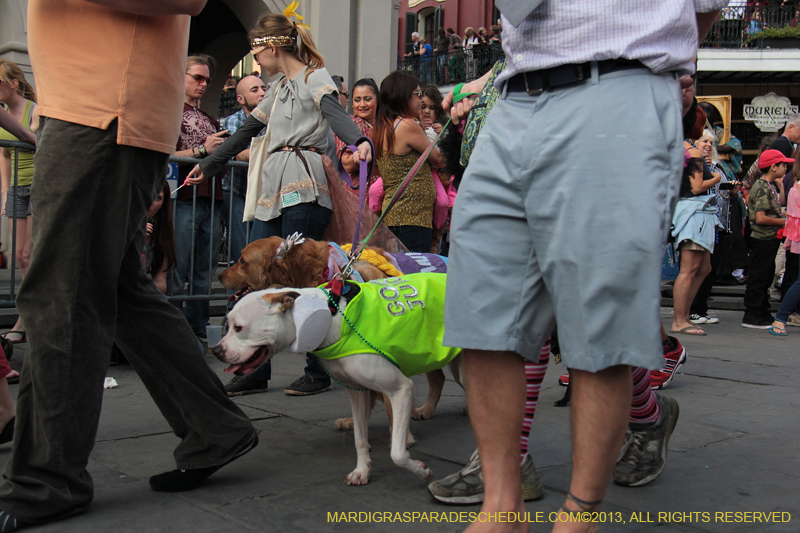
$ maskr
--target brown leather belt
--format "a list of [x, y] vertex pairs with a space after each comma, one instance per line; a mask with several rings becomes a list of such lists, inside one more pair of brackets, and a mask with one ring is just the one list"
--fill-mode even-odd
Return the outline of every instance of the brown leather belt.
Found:
[[316, 147], [306, 146], [296, 146], [292, 147], [286, 146], [278, 149], [277, 151], [289, 152], [293, 152], [296, 154], [303, 164], [309, 177], [313, 177], [306, 159], [302, 153], [302, 151], [310, 151], [321, 155], [321, 152]]
[[[507, 92], [526, 92], [531, 95], [537, 95], [549, 89], [565, 87], [585, 82], [591, 78], [591, 62], [579, 64], [569, 64], [541, 70], [520, 73], [512, 77], [507, 83]], [[624, 70], [646, 68], [639, 60], [616, 59], [618, 60], [597, 61], [599, 75]]]

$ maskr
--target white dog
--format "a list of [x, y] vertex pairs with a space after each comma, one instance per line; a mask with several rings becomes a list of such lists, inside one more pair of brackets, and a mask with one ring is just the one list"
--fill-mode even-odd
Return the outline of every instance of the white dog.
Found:
[[348, 485], [368, 484], [371, 465], [368, 440], [369, 388], [387, 395], [394, 409], [391, 456], [396, 465], [407, 469], [426, 481], [431, 479], [432, 473], [423, 463], [411, 459], [406, 445], [413, 395], [411, 376], [449, 365], [455, 379], [463, 388], [460, 349], [442, 347], [445, 274], [414, 274], [403, 277], [379, 279], [363, 284], [347, 283], [343, 296], [337, 303], [341, 311], [332, 315], [326, 290], [313, 288], [296, 289], [284, 288], [263, 290], [246, 295], [229, 314], [229, 331], [212, 353], [219, 359], [231, 365], [225, 371], [249, 374], [284, 349], [298, 353], [313, 352], [333, 378], [346, 386], [365, 390], [349, 390], [354, 424], [355, 443], [358, 457], [356, 468], [345, 478]]

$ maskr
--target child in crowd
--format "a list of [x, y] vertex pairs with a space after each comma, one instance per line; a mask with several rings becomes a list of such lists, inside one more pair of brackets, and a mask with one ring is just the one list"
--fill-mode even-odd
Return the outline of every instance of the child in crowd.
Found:
[[780, 200], [784, 177], [788, 169], [788, 164], [795, 160], [785, 157], [779, 150], [767, 149], [758, 158], [758, 167], [764, 175], [755, 181], [751, 189], [748, 201], [748, 215], [751, 227], [750, 258], [744, 302], [746, 310], [742, 322], [743, 327], [758, 329], [769, 329], [774, 322], [770, 311], [769, 294], [768, 290], [773, 278], [775, 269], [775, 259], [780, 243], [777, 237], [778, 230], [785, 225], [786, 220], [781, 213]]
[[445, 115], [442, 105], [443, 97], [437, 86], [429, 85], [422, 90], [423, 95], [420, 110], [419, 121], [429, 139], [433, 142], [442, 130], [443, 124], [443, 118]]
[[446, 159], [446, 165], [434, 175], [438, 177], [437, 190], [437, 199], [434, 209], [434, 229], [431, 247], [431, 253], [437, 253], [447, 257], [449, 250], [449, 234], [450, 220], [458, 186], [465, 168], [460, 165], [459, 160], [463, 135], [457, 126], [450, 124], [440, 140], [439, 145], [440, 150]]

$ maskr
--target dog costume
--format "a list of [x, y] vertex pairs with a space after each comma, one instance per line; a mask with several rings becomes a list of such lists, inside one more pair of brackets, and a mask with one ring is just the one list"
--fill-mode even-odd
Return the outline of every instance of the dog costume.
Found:
[[[380, 353], [364, 342], [348, 323], [352, 323], [356, 330], [380, 350], [408, 377], [444, 367], [460, 353], [460, 349], [443, 346], [443, 313], [446, 282], [446, 275], [425, 273], [373, 280], [367, 283], [346, 282], [348, 288], [343, 296], [348, 302], [343, 311], [348, 320], [342, 320], [340, 340], [332, 345], [320, 350], [310, 350], [319, 358], [329, 360], [362, 353]], [[297, 299], [293, 312], [297, 331], [297, 344], [304, 347], [315, 342], [319, 345], [332, 320], [326, 303], [317, 298], [305, 296]], [[426, 349], [420, 352], [419, 344], [424, 342]]]

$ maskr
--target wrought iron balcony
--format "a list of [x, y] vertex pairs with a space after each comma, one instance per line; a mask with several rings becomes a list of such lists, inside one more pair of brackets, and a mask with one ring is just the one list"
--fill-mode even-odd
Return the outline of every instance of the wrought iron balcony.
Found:
[[[770, 46], [757, 36], [762, 31], [783, 29], [785, 33], [797, 30], [797, 38], [800, 39], [800, 2], [791, 1], [778, 5], [743, 5], [726, 7], [719, 18], [700, 45], [701, 48], [736, 49], [749, 49]], [[490, 69], [495, 62], [505, 55], [499, 43], [490, 45], [476, 46], [469, 50], [459, 50], [442, 54], [435, 53], [431, 56], [403, 58], [398, 64], [398, 70], [406, 70], [412, 72], [419, 77], [423, 83], [429, 83], [439, 86], [468, 82], [481, 76]], [[765, 34], [765, 39], [771, 38]]]
[[786, 2], [782, 5], [772, 6], [761, 5], [731, 6], [724, 8], [720, 18], [713, 26], [701, 44], [701, 48], [757, 48], [763, 46], [763, 42], [749, 37], [768, 29], [797, 28], [800, 35], [800, 6], [795, 2]]
[[477, 79], [490, 70], [496, 61], [504, 57], [502, 47], [498, 44], [475, 46], [469, 50], [462, 49], [447, 53], [439, 54], [435, 53], [431, 56], [406, 58], [398, 64], [398, 70], [406, 70], [413, 73], [420, 78], [421, 82], [433, 84], [437, 86], [452, 85]]

